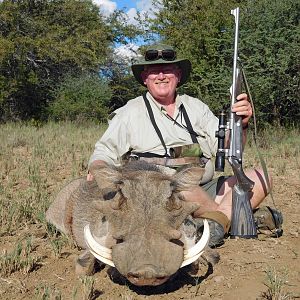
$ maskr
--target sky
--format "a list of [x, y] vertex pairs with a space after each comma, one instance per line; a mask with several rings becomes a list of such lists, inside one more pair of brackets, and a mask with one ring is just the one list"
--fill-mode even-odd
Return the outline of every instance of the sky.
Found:
[[150, 0], [140, 0], [136, 1], [130, 0], [117, 0], [113, 1], [109, 0], [93, 0], [94, 4], [96, 4], [100, 9], [103, 14], [107, 16], [111, 13], [116, 9], [124, 9], [128, 16], [131, 21], [134, 22], [134, 17], [138, 11], [142, 13], [145, 12], [149, 12], [149, 10], [153, 7], [152, 5], [152, 1]]
[[[117, 0], [113, 1], [109, 0], [93, 0], [93, 3], [97, 5], [104, 16], [107, 16], [117, 9], [123, 9], [128, 16], [128, 22], [134, 24], [135, 22], [134, 18], [139, 10], [140, 13], [148, 12], [149, 14], [152, 7], [153, 9], [152, 0], [139, 0], [135, 1], [131, 0]], [[139, 46], [134, 44], [129, 44], [126, 46], [120, 46], [116, 47], [115, 52], [120, 55], [129, 59], [136, 55], [136, 51]]]

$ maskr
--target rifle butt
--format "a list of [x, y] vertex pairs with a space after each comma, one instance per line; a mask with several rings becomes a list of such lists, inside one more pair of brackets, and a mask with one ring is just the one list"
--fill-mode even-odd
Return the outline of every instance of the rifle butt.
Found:
[[235, 186], [233, 190], [232, 205], [232, 216], [230, 234], [231, 238], [238, 238], [253, 239], [257, 238], [257, 230], [252, 209], [250, 204], [249, 193], [244, 191], [240, 190]]

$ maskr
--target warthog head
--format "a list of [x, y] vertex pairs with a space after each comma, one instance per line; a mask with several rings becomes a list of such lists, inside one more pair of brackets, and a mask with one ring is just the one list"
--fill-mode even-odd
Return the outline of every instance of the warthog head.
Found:
[[[191, 240], [184, 231], [184, 220], [198, 208], [198, 204], [184, 201], [179, 193], [198, 185], [203, 173], [202, 169], [197, 167], [184, 169], [172, 176], [166, 175], [155, 166], [138, 162], [119, 169], [104, 167], [91, 170], [100, 191], [101, 197], [93, 200], [92, 204], [97, 212], [98, 217], [87, 220], [84, 230], [85, 243], [95, 257], [99, 260], [114, 267], [134, 285], [158, 285], [163, 283], [181, 267], [189, 264], [199, 258], [208, 241], [209, 235], [208, 225], [205, 219], [205, 230], [199, 242], [195, 243], [195, 234]], [[106, 228], [105, 236], [99, 236], [99, 225]]]

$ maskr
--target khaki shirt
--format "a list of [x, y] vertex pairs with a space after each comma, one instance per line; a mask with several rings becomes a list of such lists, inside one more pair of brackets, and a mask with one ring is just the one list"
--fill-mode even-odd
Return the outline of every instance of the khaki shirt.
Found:
[[[117, 166], [121, 166], [121, 157], [131, 149], [134, 152], [142, 153], [149, 152], [157, 154], [164, 155], [165, 151], [163, 146], [152, 124], [142, 96], [131, 100], [124, 106], [118, 109], [113, 113], [113, 117], [109, 122], [109, 127], [97, 143], [96, 142], [94, 153], [90, 156], [89, 165], [95, 160], [102, 160], [110, 164]], [[176, 106], [173, 118], [181, 125], [186, 126], [180, 107], [183, 103], [194, 130], [198, 135], [197, 140], [205, 157], [210, 158], [215, 155], [217, 148], [217, 140], [215, 137], [215, 132], [218, 128], [218, 119], [202, 101], [187, 95], [178, 95], [175, 102]], [[148, 92], [147, 94], [157, 125], [160, 130], [167, 148], [168, 149], [179, 146], [188, 145], [193, 143], [190, 135], [186, 129], [181, 127], [168, 117], [164, 108]]]

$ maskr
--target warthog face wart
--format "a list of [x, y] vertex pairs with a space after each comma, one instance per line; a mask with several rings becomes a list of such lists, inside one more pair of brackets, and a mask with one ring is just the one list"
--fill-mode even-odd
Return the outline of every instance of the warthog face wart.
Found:
[[177, 173], [171, 177], [164, 174], [155, 166], [138, 162], [119, 169], [104, 167], [92, 170], [96, 182], [83, 182], [71, 195], [73, 205], [71, 231], [75, 240], [81, 247], [90, 249], [91, 253], [99, 260], [114, 267], [134, 285], [158, 285], [163, 283], [182, 266], [190, 263], [198, 258], [201, 254], [208, 241], [209, 233], [207, 222], [205, 222], [206, 228], [202, 238], [198, 244], [189, 250], [190, 245], [194, 246], [196, 238], [194, 234], [186, 234], [183, 223], [186, 218], [199, 207], [196, 203], [185, 202], [180, 195], [180, 191], [188, 189], [199, 184], [203, 171], [199, 168], [191, 168]]

